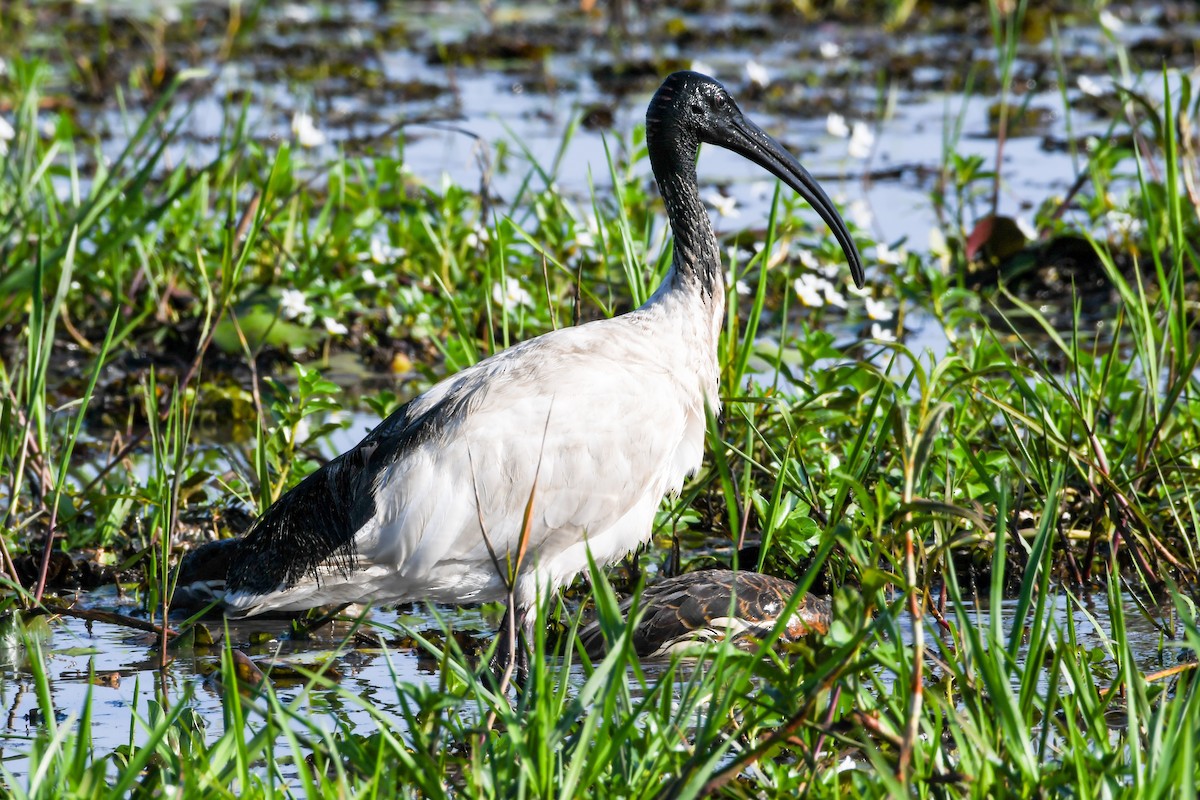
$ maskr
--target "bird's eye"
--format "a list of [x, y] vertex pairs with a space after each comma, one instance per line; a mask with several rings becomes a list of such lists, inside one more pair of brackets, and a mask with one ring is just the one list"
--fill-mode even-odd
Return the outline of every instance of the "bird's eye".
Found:
[[703, 111], [702, 107], [698, 103], [693, 103], [690, 107], [690, 111], [697, 116], [702, 115]]

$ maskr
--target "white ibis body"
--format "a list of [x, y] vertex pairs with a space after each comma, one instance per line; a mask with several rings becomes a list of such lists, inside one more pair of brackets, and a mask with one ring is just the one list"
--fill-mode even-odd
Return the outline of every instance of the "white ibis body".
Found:
[[[674, 262], [662, 285], [642, 307], [621, 316], [551, 332], [516, 345], [450, 377], [396, 411], [353, 448], [308, 477], [269, 507], [246, 535], [226, 576], [226, 604], [232, 613], [245, 615], [337, 603], [431, 601], [458, 604], [506, 599], [508, 570], [519, 562], [514, 597], [522, 619], [541, 591], [553, 590], [587, 568], [589, 550], [596, 563], [612, 563], [649, 538], [657, 508], [703, 461], [707, 407], [719, 408], [717, 342], [724, 313], [724, 283], [717, 242], [699, 194], [694, 164], [701, 142], [727, 148], [762, 166], [803, 196], [828, 223], [846, 253], [855, 281], [862, 285], [862, 265], [850, 235], [827, 195], [791, 155], [743, 115], [721, 84], [698, 73], [682, 72], [669, 76], [649, 104], [646, 136], [652, 166], [675, 237]], [[517, 558], [528, 505], [530, 510], [524, 557]]]

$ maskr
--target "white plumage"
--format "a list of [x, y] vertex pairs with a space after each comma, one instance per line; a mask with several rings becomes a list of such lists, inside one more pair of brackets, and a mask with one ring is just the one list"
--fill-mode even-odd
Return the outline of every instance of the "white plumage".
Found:
[[504, 562], [515, 559], [527, 504], [533, 498], [529, 540], [514, 598], [522, 614], [533, 605], [539, 592], [556, 588], [586, 568], [589, 552], [598, 563], [612, 563], [649, 538], [656, 508], [702, 464], [707, 407], [719, 408], [717, 342], [724, 313], [724, 288], [716, 241], [697, 189], [693, 162], [701, 140], [730, 148], [765, 166], [803, 194], [834, 229], [861, 284], [861, 265], [851, 240], [830, 201], [796, 161], [743, 116], [719, 84], [693, 72], [670, 76], [650, 104], [647, 138], [653, 166], [676, 237], [674, 264], [665, 282], [643, 307], [622, 316], [552, 332], [515, 346], [446, 379], [384, 421], [357, 446], [312, 475], [272, 506], [248, 533], [227, 578], [226, 606], [241, 615], [346, 602], [434, 601], [456, 603], [504, 600], [508, 590], [490, 552]]
[[355, 569], [348, 573], [337, 564], [320, 566], [314, 579], [265, 595], [230, 593], [226, 604], [253, 613], [369, 599], [379, 603], [425, 600], [453, 603], [503, 600], [508, 592], [490, 557], [483, 530], [497, 553], [515, 553], [530, 495], [534, 492], [526, 569], [518, 583], [517, 602], [523, 606], [534, 601], [538, 580], [555, 587], [587, 567], [587, 545], [598, 563], [611, 563], [648, 538], [658, 504], [701, 465], [706, 424], [705, 402], [716, 407], [715, 324], [707, 307], [675, 292], [662, 291], [635, 313], [543, 335], [502, 352], [445, 380], [412, 402], [415, 414], [435, 409], [450, 392], [464, 392], [469, 398], [448, 429], [446, 439], [423, 442], [379, 473], [375, 480], [377, 513], [355, 536]]

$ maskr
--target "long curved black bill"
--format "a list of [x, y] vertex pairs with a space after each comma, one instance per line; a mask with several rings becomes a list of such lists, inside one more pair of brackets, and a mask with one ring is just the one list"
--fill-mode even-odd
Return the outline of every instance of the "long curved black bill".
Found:
[[864, 285], [865, 275], [861, 257], [844, 221], [837, 211], [833, 203], [810, 173], [784, 148], [774, 139], [751, 121], [738, 114], [739, 118], [723, 131], [724, 138], [709, 142], [737, 153], [769, 171], [789, 186], [808, 202], [827, 224], [844, 251], [855, 283], [860, 288]]

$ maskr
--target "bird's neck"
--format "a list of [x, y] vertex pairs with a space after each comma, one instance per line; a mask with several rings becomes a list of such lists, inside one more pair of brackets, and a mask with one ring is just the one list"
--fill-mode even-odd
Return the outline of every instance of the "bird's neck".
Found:
[[724, 302], [724, 281], [718, 244], [707, 212], [700, 199], [695, 168], [695, 150], [690, 153], [675, 153], [674, 163], [668, 167], [655, 161], [652, 150], [652, 164], [674, 236], [674, 263], [666, 281], [673, 287], [697, 292], [716, 313], [722, 313]]

